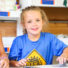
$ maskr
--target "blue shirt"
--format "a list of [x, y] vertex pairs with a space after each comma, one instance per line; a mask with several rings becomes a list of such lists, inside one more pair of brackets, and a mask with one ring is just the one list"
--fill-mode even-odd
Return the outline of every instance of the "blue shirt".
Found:
[[[40, 59], [39, 57], [40, 61], [42, 60], [43, 62], [43, 60], [47, 63], [45, 64], [52, 64], [53, 56], [60, 56], [62, 53], [65, 47], [66, 49], [67, 45], [66, 45], [61, 41], [58, 39], [57, 39], [55, 35], [48, 33], [42, 32], [40, 33], [40, 37], [37, 41], [33, 41], [29, 40], [29, 39], [27, 34], [25, 34], [21, 36], [16, 37], [15, 40], [14, 40], [10, 50], [9, 57], [10, 60], [18, 60], [18, 61], [27, 57], [34, 51], [32, 50], [38, 51], [34, 54], [38, 53], [43, 59]], [[37, 56], [36, 54], [36, 59], [39, 58]], [[35, 56], [33, 57], [34, 59], [35, 57]]]

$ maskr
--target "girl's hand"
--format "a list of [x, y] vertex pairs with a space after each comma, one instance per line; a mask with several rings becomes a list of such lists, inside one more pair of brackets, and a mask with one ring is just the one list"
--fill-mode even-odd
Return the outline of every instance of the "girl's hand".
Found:
[[56, 60], [60, 63], [58, 64], [63, 64], [67, 62], [68, 61], [68, 57], [67, 56], [62, 54], [63, 55], [59, 56]]
[[26, 62], [30, 59], [26, 58], [28, 59], [22, 59], [19, 61], [17, 61], [15, 66], [19, 67], [24, 66], [26, 66]]

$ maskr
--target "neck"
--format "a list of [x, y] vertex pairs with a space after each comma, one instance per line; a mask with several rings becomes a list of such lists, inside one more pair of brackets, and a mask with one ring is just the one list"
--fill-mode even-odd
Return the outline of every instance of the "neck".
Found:
[[28, 38], [32, 41], [36, 41], [40, 38], [40, 34], [34, 35], [29, 35], [28, 33]]

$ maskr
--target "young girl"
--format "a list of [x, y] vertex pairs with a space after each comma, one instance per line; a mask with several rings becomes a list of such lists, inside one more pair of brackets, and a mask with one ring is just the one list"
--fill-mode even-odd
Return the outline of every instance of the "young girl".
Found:
[[45, 24], [45, 28], [48, 22], [46, 15], [44, 12], [44, 11], [37, 7], [28, 7], [24, 9], [23, 10], [21, 16], [21, 22], [23, 27], [24, 35], [16, 37], [15, 40], [14, 40], [10, 50], [9, 58], [10, 60], [10, 65], [13, 66], [18, 66], [16, 67], [21, 66], [26, 66], [24, 65], [28, 66], [41, 65], [52, 64], [53, 56], [60, 56], [57, 58], [57, 62], [58, 60], [60, 64], [62, 64], [68, 60], [68, 47], [62, 42], [55, 37], [55, 35], [45, 32], [42, 32], [42, 30]]

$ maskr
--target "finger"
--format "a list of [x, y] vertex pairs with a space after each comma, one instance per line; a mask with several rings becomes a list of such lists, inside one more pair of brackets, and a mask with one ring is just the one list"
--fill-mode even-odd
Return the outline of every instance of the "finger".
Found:
[[63, 58], [61, 57], [62, 58], [58, 57], [57, 60], [59, 63], [59, 64], [63, 64]]
[[26, 66], [26, 62], [25, 61], [21, 61], [21, 64], [24, 66]]
[[25, 66], [26, 64], [25, 60], [21, 60], [20, 62], [19, 60], [19, 65], [21, 66]]
[[29, 61], [29, 58], [23, 59], [23, 62], [21, 62], [25, 65], [28, 63], [25, 63]]
[[4, 64], [2, 64], [1, 63], [0, 68], [3, 68], [4, 66]]
[[29, 58], [25, 59], [28, 61], [29, 61]]
[[3, 68], [3, 64], [4, 66], [3, 60], [0, 60], [0, 68]]
[[2, 68], [9, 68], [7, 66], [9, 65], [4, 61]]
[[67, 60], [68, 62], [68, 57]]
[[19, 61], [19, 65], [22, 66], [26, 66], [26, 62], [30, 59], [26, 58], [28, 59], [22, 59]]
[[26, 66], [26, 63], [24, 62], [22, 62], [23, 66]]
[[20, 67], [19, 62], [14, 66], [19, 67]]
[[65, 61], [66, 63], [66, 59], [62, 58], [60, 60], [60, 64], [64, 64]]
[[57, 57], [56, 61], [60, 61], [58, 60], [61, 58]]
[[7, 68], [6, 64], [4, 64], [2, 68]]
[[18, 64], [16, 64], [16, 67], [20, 67], [20, 65]]
[[24, 66], [20, 61], [19, 64], [20, 68], [22, 66]]
[[30, 59], [22, 59], [21, 62], [26, 65], [26, 62]]
[[65, 57], [63, 60], [65, 64], [67, 59]]
[[20, 61], [27, 62], [27, 59], [23, 59]]
[[4, 68], [9, 68], [9, 64], [5, 63], [3, 67]]

